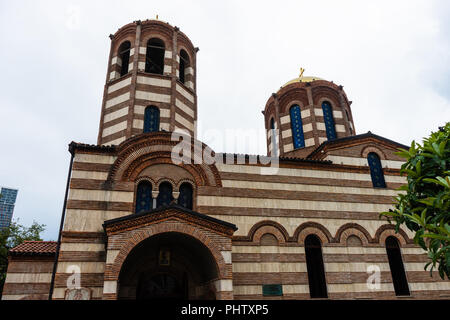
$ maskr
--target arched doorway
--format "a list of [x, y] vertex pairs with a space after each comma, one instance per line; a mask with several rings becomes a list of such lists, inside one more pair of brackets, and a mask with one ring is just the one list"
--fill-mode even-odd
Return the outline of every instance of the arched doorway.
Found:
[[218, 268], [214, 258], [208, 248], [198, 240], [186, 234], [175, 232], [168, 232], [153, 236], [139, 243], [129, 254], [123, 264], [119, 275], [118, 288], [118, 299], [137, 299], [141, 300], [162, 299], [215, 299], [214, 286], [214, 281], [218, 279]]

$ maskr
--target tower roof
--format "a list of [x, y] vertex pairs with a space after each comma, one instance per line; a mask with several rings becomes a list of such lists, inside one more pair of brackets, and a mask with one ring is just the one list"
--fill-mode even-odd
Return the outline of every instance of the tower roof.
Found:
[[310, 82], [318, 80], [325, 80], [319, 77], [313, 76], [301, 76], [289, 81], [282, 86], [283, 87], [287, 86], [288, 85], [293, 83], [302, 82], [307, 83], [305, 82]]

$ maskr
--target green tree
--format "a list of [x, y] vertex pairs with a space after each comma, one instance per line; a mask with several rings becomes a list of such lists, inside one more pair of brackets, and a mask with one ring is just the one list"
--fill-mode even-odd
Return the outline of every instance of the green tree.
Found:
[[414, 242], [427, 251], [430, 260], [423, 269], [427, 270], [430, 266], [430, 275], [436, 267], [442, 279], [450, 277], [450, 154], [450, 122], [443, 127], [439, 127], [439, 131], [431, 133], [430, 137], [424, 138], [422, 146], [413, 141], [409, 150], [401, 149], [397, 154], [405, 158], [406, 162], [402, 166], [400, 172], [407, 175], [407, 184], [398, 189], [402, 191], [396, 198], [395, 208], [381, 214], [381, 216], [387, 217], [389, 221], [395, 220], [397, 232], [402, 224], [415, 233]]
[[8, 251], [13, 248], [17, 246], [25, 241], [42, 241], [42, 240], [39, 234], [45, 230], [45, 225], [41, 225], [34, 221], [32, 225], [28, 228], [24, 226], [19, 224], [18, 221], [19, 220], [11, 222], [9, 227], [0, 228], [0, 296], [3, 289], [3, 285], [6, 278], [7, 267], [8, 265]]

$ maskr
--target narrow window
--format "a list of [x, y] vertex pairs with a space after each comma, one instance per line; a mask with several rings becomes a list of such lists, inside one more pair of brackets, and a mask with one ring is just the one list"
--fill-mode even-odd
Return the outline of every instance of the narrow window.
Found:
[[336, 135], [334, 119], [333, 117], [331, 105], [329, 102], [325, 101], [322, 103], [322, 107], [325, 124], [326, 129], [327, 139], [331, 141], [332, 140], [336, 139]]
[[276, 136], [275, 121], [273, 117], [270, 122], [271, 134], [272, 153], [272, 156], [277, 157], [278, 155], [278, 148], [276, 138]]
[[370, 169], [370, 171], [373, 187], [378, 188], [386, 188], [386, 186], [383, 172], [381, 162], [379, 157], [376, 153], [372, 152], [368, 154], [368, 162]]
[[393, 282], [396, 296], [406, 296], [410, 295], [408, 284], [402, 259], [401, 254], [400, 247], [397, 239], [393, 236], [389, 236], [386, 240], [386, 249]]
[[153, 106], [150, 106], [145, 109], [144, 118], [144, 133], [150, 132], [154, 132], [159, 131], [160, 119], [160, 112], [158, 108]]
[[163, 75], [164, 67], [165, 45], [163, 41], [157, 38], [151, 38], [147, 43], [146, 61], [145, 68], [145, 72]]
[[130, 53], [131, 43], [128, 41], [125, 42], [120, 45], [119, 50], [119, 54], [118, 54], [121, 61], [121, 67], [120, 76], [125, 76], [128, 72], [130, 56]]
[[146, 181], [143, 181], [138, 184], [136, 196], [136, 204], [135, 213], [138, 213], [147, 211], [151, 210], [152, 206], [152, 186], [150, 182]]
[[326, 283], [323, 260], [321, 247], [321, 243], [319, 239], [316, 235], [308, 235], [305, 240], [305, 251], [309, 284], [311, 298], [327, 298], [327, 292]]
[[187, 53], [185, 50], [181, 50], [180, 53], [180, 60], [179, 73], [179, 77], [180, 81], [184, 84], [186, 79], [186, 73], [187, 69], [189, 66], [189, 58]]
[[193, 191], [192, 187], [190, 183], [182, 183], [179, 189], [180, 193], [178, 199], [178, 204], [182, 206], [191, 210], [193, 209]]
[[173, 189], [171, 184], [168, 182], [164, 182], [160, 184], [159, 189], [159, 193], [157, 199], [157, 207], [160, 207], [164, 205], [169, 205], [173, 199], [173, 195], [172, 193]]
[[301, 148], [305, 147], [305, 142], [302, 122], [301, 115], [301, 111], [299, 105], [295, 105], [290, 108], [290, 115], [292, 131], [292, 135], [294, 147], [294, 149]]

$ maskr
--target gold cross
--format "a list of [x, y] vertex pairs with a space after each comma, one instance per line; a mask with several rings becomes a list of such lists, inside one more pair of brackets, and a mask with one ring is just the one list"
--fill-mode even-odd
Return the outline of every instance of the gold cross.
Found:
[[300, 73], [299, 77], [302, 77], [305, 70], [304, 68], [300, 68]]

